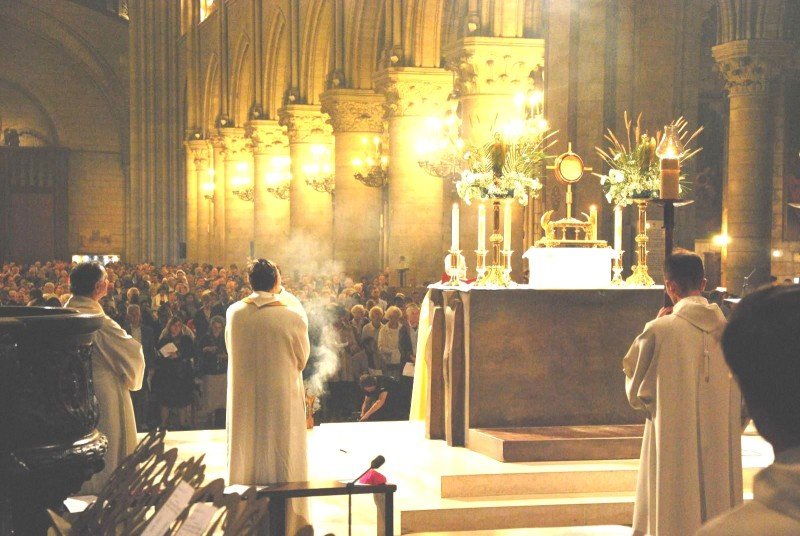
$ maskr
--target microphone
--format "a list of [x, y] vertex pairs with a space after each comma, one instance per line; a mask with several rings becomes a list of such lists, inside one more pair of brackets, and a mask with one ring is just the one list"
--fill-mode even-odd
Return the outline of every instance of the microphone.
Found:
[[758, 268], [754, 268], [749, 275], [744, 277], [742, 286], [741, 295], [744, 296], [746, 295], [746, 291], [749, 290], [750, 283], [749, 282], [750, 278], [754, 275], [757, 269]]
[[[384, 456], [378, 454], [371, 462], [369, 468], [347, 484], [347, 489], [352, 489], [357, 481], [370, 471], [381, 467], [385, 462]], [[352, 536], [352, 492], [348, 494], [348, 536]]]

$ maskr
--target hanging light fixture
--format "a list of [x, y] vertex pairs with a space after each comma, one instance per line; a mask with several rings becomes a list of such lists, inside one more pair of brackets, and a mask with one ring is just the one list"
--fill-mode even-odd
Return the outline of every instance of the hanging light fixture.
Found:
[[366, 186], [374, 188], [380, 188], [384, 186], [388, 183], [388, 156], [384, 155], [382, 150], [383, 144], [380, 137], [376, 135], [370, 141], [367, 137], [363, 137], [361, 141], [362, 147], [362, 155], [353, 159], [352, 164], [354, 168], [354, 178]]
[[270, 170], [266, 173], [264, 178], [266, 191], [275, 197], [282, 200], [287, 200], [290, 196], [290, 187], [291, 175], [290, 168], [291, 160], [289, 156], [275, 156], [270, 161]]
[[335, 187], [335, 183], [333, 169], [331, 162], [331, 152], [329, 146], [322, 144], [314, 144], [311, 148], [311, 161], [303, 164], [302, 169], [306, 184], [316, 191], [323, 193], [333, 194]]

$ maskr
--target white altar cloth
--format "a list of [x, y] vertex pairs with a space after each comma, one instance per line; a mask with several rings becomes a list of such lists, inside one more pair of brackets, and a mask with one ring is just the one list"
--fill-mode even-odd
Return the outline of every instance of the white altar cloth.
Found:
[[529, 260], [529, 287], [539, 289], [586, 289], [609, 288], [611, 282], [612, 262], [616, 255], [612, 248], [554, 248], [532, 247], [522, 256]]

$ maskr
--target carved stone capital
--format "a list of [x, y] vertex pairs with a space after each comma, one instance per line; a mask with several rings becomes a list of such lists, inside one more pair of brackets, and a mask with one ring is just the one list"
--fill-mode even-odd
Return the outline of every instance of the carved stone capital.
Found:
[[222, 158], [227, 161], [243, 159], [251, 149], [250, 139], [246, 137], [244, 128], [236, 127], [224, 128], [219, 129], [224, 141], [224, 146], [222, 150]]
[[530, 74], [544, 65], [545, 44], [543, 39], [502, 38], [498, 37], [467, 37], [458, 41], [446, 51], [447, 68], [456, 74], [454, 86], [459, 95], [492, 94], [506, 94], [511, 95], [531, 88], [534, 80]]
[[286, 127], [279, 124], [278, 120], [251, 120], [247, 125], [247, 131], [252, 144], [253, 153], [257, 155], [284, 150], [288, 147], [288, 140]]
[[770, 83], [780, 75], [783, 67], [789, 55], [789, 43], [785, 41], [769, 40], [741, 40], [729, 42], [715, 46], [712, 51], [719, 69], [725, 80], [726, 86], [731, 97], [749, 95], [765, 95], [769, 90]]
[[370, 90], [336, 89], [327, 91], [321, 95], [322, 111], [328, 114], [334, 132], [363, 132], [378, 133], [383, 131], [384, 111], [383, 107], [384, 97]]
[[280, 119], [279, 124], [287, 128], [287, 133], [290, 144], [297, 143], [310, 143], [323, 142], [332, 135], [332, 129], [330, 124], [328, 124], [328, 116], [321, 111], [319, 106], [311, 105], [287, 105], [279, 111], [280, 115]]
[[385, 101], [384, 105], [387, 117], [404, 116], [428, 116], [439, 115], [443, 112], [448, 96], [452, 91], [452, 74], [443, 69], [435, 68], [390, 68], [377, 73], [375, 80], [376, 89], [385, 94]]
[[186, 146], [190, 156], [198, 169], [203, 169], [207, 168], [211, 153], [211, 149], [208, 140], [202, 139], [192, 139], [187, 141], [186, 142]]

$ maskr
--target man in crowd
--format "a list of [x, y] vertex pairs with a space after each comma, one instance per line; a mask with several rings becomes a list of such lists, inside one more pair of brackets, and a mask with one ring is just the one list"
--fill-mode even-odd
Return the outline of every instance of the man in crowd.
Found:
[[646, 411], [647, 416], [642, 446], [633, 523], [634, 535], [670, 536], [694, 534], [704, 522], [742, 502], [742, 478], [740, 428], [740, 394], [722, 355], [720, 340], [726, 320], [716, 304], [709, 304], [701, 294], [706, 284], [702, 261], [695, 253], [683, 251], [670, 256], [665, 263], [665, 288], [674, 306], [660, 310], [657, 318], [649, 323], [633, 343], [623, 362], [627, 394], [632, 407]]
[[126, 314], [126, 322], [121, 327], [134, 339], [141, 344], [146, 366], [144, 376], [145, 380], [140, 390], [131, 392], [136, 420], [139, 429], [143, 431], [149, 429], [150, 425], [154, 421], [151, 417], [149, 409], [151, 402], [151, 391], [147, 379], [152, 376], [156, 360], [155, 345], [156, 341], [152, 328], [142, 323], [142, 315], [140, 305], [132, 304], [127, 307]]
[[92, 477], [80, 491], [84, 494], [98, 494], [119, 463], [135, 449], [137, 443], [135, 414], [129, 392], [141, 389], [144, 375], [145, 362], [141, 344], [127, 333], [114, 321], [103, 313], [99, 300], [107, 294], [108, 281], [105, 269], [97, 261], [78, 264], [70, 273], [70, 289], [73, 296], [65, 306], [87, 313], [104, 315], [102, 326], [94, 334], [92, 354], [93, 383], [100, 414], [98, 430], [108, 438], [108, 445], [104, 469]]
[[753, 500], [711, 521], [698, 532], [698, 536], [740, 536], [760, 534], [775, 536], [800, 535], [800, 399], [797, 394], [800, 390], [800, 299], [800, 286], [783, 286], [763, 289], [744, 298], [733, 313], [722, 340], [725, 357], [741, 388], [745, 401], [760, 434], [772, 444], [775, 455], [775, 462], [755, 476], [753, 488]]
[[[228, 468], [228, 484], [250, 485], [307, 480], [305, 396], [302, 374], [310, 353], [307, 317], [298, 300], [282, 288], [279, 268], [269, 260], [259, 259], [249, 269], [249, 280], [254, 292], [228, 309], [225, 339], [229, 355], [227, 400]], [[287, 506], [287, 534], [293, 534], [308, 524], [305, 500], [294, 499]]]
[[407, 419], [408, 415], [404, 413], [404, 404], [401, 398], [397, 381], [389, 377], [380, 375], [376, 376], [365, 374], [360, 377], [359, 384], [364, 394], [359, 421], [390, 421]]

